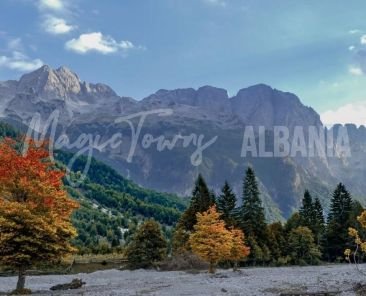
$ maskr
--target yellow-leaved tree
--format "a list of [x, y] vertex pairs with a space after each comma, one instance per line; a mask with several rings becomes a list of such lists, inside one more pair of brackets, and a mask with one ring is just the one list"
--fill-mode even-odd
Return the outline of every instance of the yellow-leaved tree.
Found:
[[29, 148], [26, 154], [22, 155], [17, 148], [18, 144], [12, 140], [7, 139], [0, 141], [0, 264], [16, 269], [18, 273], [17, 292], [23, 292], [25, 283], [25, 273], [28, 268], [44, 263], [57, 263], [65, 256], [76, 251], [69, 241], [76, 236], [76, 231], [71, 222], [71, 214], [78, 207], [78, 203], [69, 198], [63, 187], [62, 180], [65, 173], [55, 168], [55, 163], [50, 161], [46, 150], [36, 145], [33, 141], [29, 141]]
[[239, 229], [233, 229], [231, 230], [232, 238], [232, 247], [228, 259], [233, 262], [233, 267], [234, 271], [236, 271], [238, 266], [239, 261], [243, 259], [249, 255], [250, 253], [250, 249], [249, 247], [245, 245], [245, 237], [243, 231]]
[[[346, 257], [346, 258], [351, 264], [352, 260], [356, 265], [356, 268], [360, 271], [358, 267], [358, 263], [357, 258], [359, 256], [358, 252], [360, 251], [364, 253], [366, 253], [366, 241], [363, 241], [360, 234], [359, 235], [359, 231], [354, 228], [349, 228], [349, 234], [354, 240], [356, 245], [356, 249], [352, 251], [351, 249], [346, 249], [344, 253]], [[357, 217], [358, 222], [360, 223], [362, 228], [365, 229], [366, 227], [366, 211], [363, 211], [360, 216]]]
[[244, 236], [242, 232], [238, 230], [231, 231], [227, 229], [224, 221], [220, 219], [220, 214], [216, 211], [216, 206], [212, 206], [206, 211], [202, 213], [197, 213], [197, 222], [194, 227], [194, 231], [189, 238], [189, 243], [193, 252], [205, 261], [209, 263], [209, 272], [214, 273], [217, 265], [220, 261], [227, 260], [232, 260], [236, 262], [244, 257], [248, 254], [249, 250], [244, 244]]

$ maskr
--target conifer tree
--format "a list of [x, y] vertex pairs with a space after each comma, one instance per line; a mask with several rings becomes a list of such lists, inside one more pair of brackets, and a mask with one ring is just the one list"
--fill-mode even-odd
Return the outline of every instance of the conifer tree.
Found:
[[187, 248], [189, 248], [189, 244], [186, 243], [191, 232], [192, 232], [197, 221], [197, 213], [202, 213], [208, 210], [214, 203], [215, 198], [213, 193], [209, 190], [205, 181], [200, 173], [195, 183], [195, 186], [192, 193], [192, 196], [189, 207], [186, 210], [182, 215], [178, 222], [174, 232], [172, 246], [173, 244], [173, 253], [181, 252]]
[[267, 232], [267, 227], [265, 219], [264, 209], [261, 201], [258, 186], [255, 175], [253, 169], [249, 167], [246, 172], [243, 189], [243, 203], [241, 211], [239, 224], [241, 228], [244, 232], [248, 238], [248, 244], [252, 251], [250, 255], [250, 259], [255, 259], [256, 254], [260, 254], [263, 253], [263, 256], [261, 256], [261, 260], [265, 260], [268, 258], [269, 254], [268, 255], [269, 250], [266, 244], [268, 239]]
[[221, 217], [225, 222], [228, 227], [233, 226], [234, 222], [233, 217], [233, 211], [236, 205], [236, 197], [227, 181], [226, 181], [222, 189], [222, 192], [219, 196], [217, 200], [217, 208], [220, 213], [221, 213]]
[[299, 211], [300, 216], [302, 225], [307, 227], [311, 229], [314, 224], [316, 218], [315, 209], [313, 202], [312, 196], [311, 196], [309, 191], [305, 190], [304, 196], [302, 201], [302, 205]]
[[167, 243], [161, 231], [159, 223], [152, 219], [149, 219], [142, 224], [138, 229], [127, 249], [127, 253], [128, 263], [130, 268], [147, 268], [152, 267], [155, 263], [164, 259], [167, 253]]
[[319, 198], [315, 198], [314, 204], [313, 205], [315, 213], [315, 220], [314, 233], [314, 237], [318, 246], [320, 246], [322, 238], [324, 234], [325, 228], [325, 221], [323, 213], [323, 208], [320, 202]]
[[276, 222], [269, 225], [268, 225], [269, 247], [271, 254], [271, 259], [274, 263], [278, 262], [281, 258], [286, 256], [287, 239], [286, 235], [285, 230], [281, 222]]
[[245, 233], [249, 236], [253, 236], [261, 240], [265, 239], [266, 226], [264, 210], [261, 199], [255, 174], [253, 169], [249, 167], [246, 172], [243, 187], [243, 202], [242, 211], [240, 219], [241, 225]]
[[325, 244], [324, 248], [326, 259], [333, 261], [338, 257], [343, 257], [344, 251], [346, 249], [350, 242], [348, 235], [348, 229], [350, 226], [350, 216], [352, 209], [352, 199], [350, 194], [342, 183], [340, 183], [335, 190], [331, 201], [330, 210], [327, 221], [327, 225], [325, 239]]
[[212, 192], [210, 192], [204, 179], [200, 173], [195, 183], [195, 186], [192, 193], [192, 196], [189, 208], [184, 212], [178, 224], [184, 227], [184, 229], [188, 231], [192, 231], [195, 224], [196, 224], [197, 220], [196, 214], [204, 212], [208, 210], [214, 203]]
[[314, 201], [308, 190], [305, 190], [304, 197], [302, 201], [302, 206], [299, 211], [301, 227], [302, 226], [308, 227], [313, 233], [316, 244], [319, 246], [321, 241], [322, 236], [324, 233], [324, 225], [325, 225], [323, 213], [323, 209], [321, 205], [320, 201], [317, 197]]

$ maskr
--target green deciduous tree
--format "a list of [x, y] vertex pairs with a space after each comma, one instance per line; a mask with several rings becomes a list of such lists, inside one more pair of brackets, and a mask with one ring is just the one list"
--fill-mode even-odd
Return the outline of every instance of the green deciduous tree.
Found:
[[301, 226], [290, 231], [288, 239], [288, 250], [292, 260], [294, 264], [315, 264], [319, 262], [321, 255], [321, 253], [314, 241], [314, 237], [310, 229], [306, 227]]

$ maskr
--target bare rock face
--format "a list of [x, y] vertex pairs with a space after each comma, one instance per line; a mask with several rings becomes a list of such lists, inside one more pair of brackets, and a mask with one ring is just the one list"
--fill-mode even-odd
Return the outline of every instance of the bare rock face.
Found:
[[[81, 81], [77, 74], [64, 66], [53, 70], [47, 65], [35, 71], [24, 75], [17, 81], [0, 82], [0, 117], [6, 117], [14, 121], [28, 124], [30, 119], [37, 111], [44, 120], [56, 109], [60, 112], [59, 124], [73, 139], [84, 133], [103, 136], [107, 140], [117, 133], [123, 133], [123, 146], [118, 152], [106, 149], [95, 156], [111, 165], [123, 175], [127, 175], [143, 186], [167, 192], [189, 195], [194, 179], [199, 172], [205, 176], [210, 186], [218, 192], [224, 180], [228, 180], [240, 196], [244, 171], [248, 165], [253, 166], [257, 174], [267, 212], [271, 213], [273, 221], [282, 216], [287, 217], [299, 206], [304, 189], [314, 189], [313, 193], [321, 198], [326, 206], [329, 201], [329, 193], [338, 181], [342, 180], [356, 196], [363, 196], [366, 190], [365, 177], [366, 128], [348, 127], [352, 149], [352, 157], [347, 159], [339, 157], [305, 158], [295, 157], [279, 158], [241, 157], [241, 152], [244, 128], [249, 125], [256, 127], [263, 126], [270, 130], [275, 126], [286, 126], [291, 130], [298, 125], [305, 129], [310, 126], [322, 127], [320, 116], [311, 108], [303, 105], [298, 97], [294, 94], [274, 89], [267, 85], [261, 84], [242, 89], [230, 99], [225, 89], [207, 86], [196, 89], [186, 88], [171, 90], [160, 90], [140, 101], [131, 98], [118, 96], [108, 85]], [[205, 151], [202, 163], [199, 167], [192, 166], [191, 157], [196, 147], [179, 147], [170, 151], [158, 151], [156, 146], [146, 150], [140, 142], [136, 146], [136, 153], [131, 163], [126, 161], [131, 141], [131, 131], [128, 125], [115, 125], [114, 121], [116, 117], [162, 108], [170, 108], [173, 115], [164, 117], [150, 116], [143, 125], [143, 133], [164, 137], [169, 141], [176, 135], [205, 135], [204, 142], [217, 136], [217, 141]]]
[[298, 97], [293, 94], [277, 90], [263, 84], [260, 84], [240, 90], [235, 97], [231, 98], [231, 108], [233, 113], [237, 116], [247, 125], [252, 125], [257, 126], [261, 125], [269, 128], [281, 125], [289, 127], [297, 126], [307, 126], [312, 125], [317, 126], [321, 126], [320, 116], [311, 108], [304, 106], [300, 101]]
[[35, 71], [24, 75], [18, 81], [8, 81], [0, 83], [0, 115], [10, 117], [27, 122], [36, 113], [40, 113], [42, 118], [46, 119], [54, 110], [58, 110], [60, 113], [61, 124], [67, 124], [73, 120], [78, 120], [80, 116], [88, 114], [87, 118], [90, 120], [103, 114], [117, 114], [134, 105], [135, 101], [129, 98], [121, 98], [107, 85], [100, 83], [95, 84], [81, 81], [76, 73], [65, 67], [61, 67], [57, 69], [53, 69], [46, 65]]

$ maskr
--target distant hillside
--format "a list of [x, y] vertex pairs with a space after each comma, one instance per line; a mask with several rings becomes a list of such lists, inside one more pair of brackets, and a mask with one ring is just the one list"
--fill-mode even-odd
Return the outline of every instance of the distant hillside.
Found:
[[[79, 201], [81, 205], [80, 209], [76, 211], [73, 217], [74, 224], [77, 228], [79, 235], [76, 242], [79, 246], [96, 247], [101, 241], [105, 240], [112, 244], [117, 245], [120, 240], [128, 239], [130, 234], [135, 228], [137, 223], [143, 219], [148, 218], [153, 218], [162, 224], [167, 226], [171, 226], [176, 222], [186, 205], [184, 200], [172, 194], [167, 194], [143, 188], [119, 175], [116, 171], [99, 161], [92, 159], [90, 167], [85, 181], [76, 188], [70, 186], [65, 178], [65, 183], [67, 190], [71, 196]], [[15, 138], [20, 135], [18, 131], [8, 124], [0, 122], [0, 138], [7, 137]], [[60, 166], [65, 166], [74, 155], [68, 152], [58, 151], [54, 154]], [[82, 156], [76, 160], [72, 169], [71, 178], [77, 178], [78, 172], [83, 170], [85, 166], [86, 158]]]

